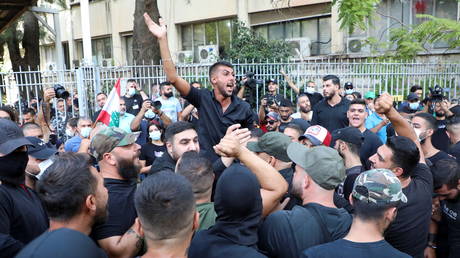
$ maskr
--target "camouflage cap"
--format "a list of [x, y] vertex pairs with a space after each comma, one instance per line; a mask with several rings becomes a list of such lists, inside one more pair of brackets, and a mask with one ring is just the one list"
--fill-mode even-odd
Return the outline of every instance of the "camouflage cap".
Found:
[[104, 129], [96, 134], [91, 140], [90, 147], [90, 154], [96, 158], [99, 162], [101, 160], [104, 153], [110, 152], [116, 147], [120, 147], [129, 145], [136, 142], [140, 132], [128, 133], [122, 129], [114, 127], [109, 127]]
[[400, 202], [407, 203], [407, 198], [402, 191], [402, 187], [400, 182], [398, 178], [394, 175], [392, 171], [385, 169], [373, 169], [364, 172], [359, 175], [356, 179], [353, 187], [352, 196], [359, 200], [367, 202], [371, 202], [377, 204], [388, 204], [397, 202], [402, 201]]

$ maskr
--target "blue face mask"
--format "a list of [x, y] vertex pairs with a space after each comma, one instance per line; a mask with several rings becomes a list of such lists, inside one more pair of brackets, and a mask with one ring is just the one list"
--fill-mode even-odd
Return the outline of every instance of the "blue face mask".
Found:
[[161, 136], [161, 132], [159, 131], [153, 131], [149, 133], [149, 135], [150, 139], [154, 141], [156, 140], [160, 140]]
[[344, 91], [346, 92], [344, 93], [348, 94], [352, 94], [353, 93], [353, 89], [348, 89]]
[[155, 116], [155, 114], [150, 108], [144, 115], [145, 118], [151, 120], [149, 119], [153, 119]]
[[417, 110], [419, 107], [419, 103], [417, 102], [413, 103], [409, 103], [409, 108], [412, 110]]
[[83, 138], [88, 138], [90, 135], [92, 128], [90, 127], [86, 127], [82, 128], [80, 133]]

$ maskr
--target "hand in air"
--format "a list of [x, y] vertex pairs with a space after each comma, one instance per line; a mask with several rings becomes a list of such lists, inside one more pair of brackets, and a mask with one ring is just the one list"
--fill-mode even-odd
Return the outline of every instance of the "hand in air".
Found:
[[159, 39], [162, 38], [166, 37], [167, 33], [166, 23], [164, 19], [160, 18], [159, 19], [159, 25], [152, 20], [150, 16], [146, 13], [144, 13], [144, 19], [147, 26], [152, 34]]

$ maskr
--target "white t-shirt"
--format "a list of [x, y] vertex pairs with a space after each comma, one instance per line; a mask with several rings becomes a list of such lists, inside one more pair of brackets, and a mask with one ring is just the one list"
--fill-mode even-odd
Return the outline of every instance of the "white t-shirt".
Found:
[[182, 111], [182, 108], [178, 99], [174, 97], [168, 98], [170, 99], [165, 99], [161, 97], [156, 100], [160, 101], [162, 104], [161, 111], [165, 113], [171, 120], [173, 122], [177, 122], [178, 119], [177, 114]]

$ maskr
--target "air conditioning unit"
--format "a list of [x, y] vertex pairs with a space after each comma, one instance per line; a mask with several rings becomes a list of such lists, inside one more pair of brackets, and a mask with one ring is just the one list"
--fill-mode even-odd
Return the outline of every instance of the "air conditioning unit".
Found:
[[47, 63], [47, 64], [46, 66], [49, 71], [56, 71], [57, 67], [55, 63]]
[[352, 38], [348, 38], [347, 41], [347, 54], [366, 54], [370, 53], [370, 46], [365, 42], [366, 38], [367, 37], [356, 37]]
[[178, 51], [177, 54], [177, 62], [183, 64], [193, 63], [193, 51], [192, 51], [186, 50], [188, 51]]
[[310, 48], [311, 50], [311, 41], [308, 37], [304, 37], [302, 38], [298, 38], [286, 39], [286, 40], [290, 46], [291, 52], [291, 57], [294, 59], [298, 60], [302, 60], [307, 57], [311, 56]]
[[110, 58], [108, 59], [102, 59], [100, 63], [101, 66], [106, 67], [112, 66], [112, 59]]
[[199, 55], [199, 59], [200, 63], [212, 63], [216, 62], [219, 56], [218, 46], [216, 45], [206, 45], [204, 46], [200, 46], [198, 47]]

